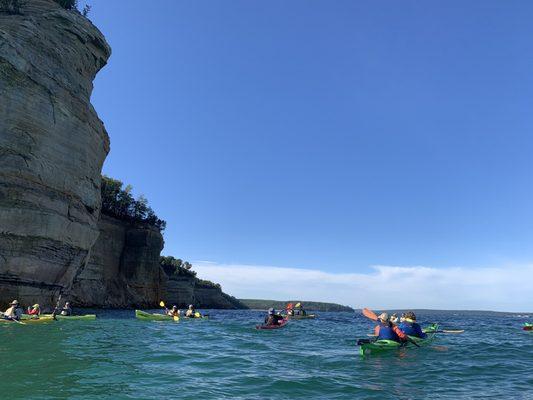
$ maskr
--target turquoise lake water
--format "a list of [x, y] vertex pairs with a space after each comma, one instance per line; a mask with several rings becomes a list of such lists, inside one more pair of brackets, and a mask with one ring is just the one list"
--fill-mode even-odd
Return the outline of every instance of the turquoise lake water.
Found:
[[0, 325], [0, 398], [5, 399], [298, 399], [452, 399], [462, 398], [483, 399], [489, 398], [533, 399], [533, 334], [521, 330], [522, 323], [533, 320], [533, 315], [451, 312], [418, 312], [419, 322], [439, 322], [443, 328], [466, 329], [466, 333], [441, 335], [428, 347], [403, 349], [390, 354], [360, 358], [355, 343], [357, 338], [366, 337], [373, 326], [372, 322], [357, 313], [320, 313], [317, 320], [291, 321], [285, 328], [272, 331], [258, 331], [253, 328], [262, 320], [263, 314], [255, 311], [226, 311], [212, 310], [210, 319], [179, 322], [145, 322], [134, 319], [133, 311], [97, 311], [100, 317], [96, 321], [78, 322], [71, 321], [29, 326], [6, 324]]

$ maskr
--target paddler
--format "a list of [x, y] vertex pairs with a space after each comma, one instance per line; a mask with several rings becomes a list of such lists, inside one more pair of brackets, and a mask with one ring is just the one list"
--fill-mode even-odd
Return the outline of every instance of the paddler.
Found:
[[63, 308], [61, 309], [60, 314], [63, 316], [71, 316], [72, 314], [72, 309], [70, 305], [70, 302], [65, 302], [65, 304]]
[[19, 304], [18, 300], [14, 300], [10, 303], [10, 307], [2, 314], [4, 314], [4, 318], [9, 319], [17, 320], [18, 321], [21, 319], [23, 312], [22, 308], [19, 305]]
[[277, 314], [274, 308], [270, 308], [268, 311], [268, 315], [266, 316], [264, 321], [265, 325], [269, 326], [274, 325], [279, 325], [282, 320], [283, 322], [283, 318], [281, 315]]
[[416, 316], [413, 311], [408, 311], [405, 315], [404, 321], [400, 323], [399, 328], [401, 331], [407, 335], [416, 337], [421, 338], [426, 338], [427, 335], [423, 332], [421, 327], [416, 321]]
[[390, 321], [389, 316], [385, 311], [378, 316], [378, 325], [375, 327], [374, 332], [375, 336], [377, 336], [377, 340], [392, 340], [397, 342], [401, 342], [407, 340], [406, 335], [395, 325]]
[[294, 316], [294, 307], [292, 303], [288, 303], [286, 309], [288, 317], [289, 316]]
[[195, 310], [194, 306], [191, 304], [190, 304], [187, 311], [186, 310], [185, 317], [191, 318], [195, 318], [196, 311]]
[[170, 310], [166, 310], [166, 314], [173, 317], [179, 317], [181, 313], [177, 306], [175, 305], [174, 304]]
[[32, 316], [36, 316], [38, 317], [41, 313], [40, 305], [39, 304], [35, 304], [31, 307], [28, 307], [27, 312], [27, 314]]

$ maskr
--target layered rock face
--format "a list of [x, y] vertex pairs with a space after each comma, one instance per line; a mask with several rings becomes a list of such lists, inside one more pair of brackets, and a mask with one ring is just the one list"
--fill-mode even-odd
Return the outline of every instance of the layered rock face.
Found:
[[222, 292], [220, 288], [206, 285], [194, 276], [175, 276], [167, 277], [160, 266], [159, 259], [164, 242], [161, 234], [157, 229], [116, 219], [102, 214], [98, 226], [100, 234], [90, 254], [89, 262], [76, 277], [72, 289], [67, 297], [78, 307], [135, 308], [154, 308], [162, 300], [170, 304], [175, 304], [183, 308], [190, 304], [203, 308], [243, 308], [244, 306], [235, 299]]
[[75, 279], [73, 287], [69, 297], [78, 307], [107, 307], [112, 308], [135, 307], [152, 307], [158, 303], [162, 297], [162, 284], [164, 274], [159, 265], [160, 253], [163, 247], [163, 238], [159, 231], [153, 228], [139, 226], [102, 215], [98, 226], [100, 231], [98, 239], [91, 252], [88, 264]]
[[222, 292], [221, 288], [203, 285], [197, 278], [182, 276], [171, 276], [165, 283], [163, 289], [163, 298], [167, 303], [175, 305], [181, 308], [186, 308], [189, 304], [193, 304], [198, 308], [240, 309], [247, 308], [236, 299]]
[[100, 212], [100, 177], [102, 164], [109, 150], [109, 139], [103, 125], [90, 103], [93, 79], [110, 55], [110, 49], [101, 33], [85, 18], [74, 12], [65, 10], [51, 0], [32, 0], [25, 3], [21, 15], [0, 14], [0, 304], [17, 297], [26, 302], [52, 303], [54, 297], [61, 291], [68, 291], [76, 274], [86, 262], [89, 252], [99, 234], [97, 224]]

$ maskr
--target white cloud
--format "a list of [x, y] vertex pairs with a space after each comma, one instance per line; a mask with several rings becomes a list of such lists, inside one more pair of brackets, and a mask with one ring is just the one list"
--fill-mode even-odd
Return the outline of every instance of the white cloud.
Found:
[[225, 292], [240, 298], [274, 299], [276, 300], [299, 299], [340, 303], [357, 308], [368, 307], [379, 309], [401, 308], [468, 309], [510, 311], [533, 311], [533, 296], [531, 296], [531, 283], [533, 276], [533, 265], [507, 266], [495, 268], [437, 268], [418, 266], [408, 267], [386, 266], [374, 266], [371, 273], [331, 273], [318, 270], [264, 266], [218, 264], [210, 262], [203, 261], [194, 263], [198, 276], [221, 284]]

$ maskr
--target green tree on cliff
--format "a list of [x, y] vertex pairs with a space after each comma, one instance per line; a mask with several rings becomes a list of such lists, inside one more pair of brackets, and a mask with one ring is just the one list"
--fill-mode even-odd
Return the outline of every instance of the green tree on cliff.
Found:
[[132, 185], [127, 185], [124, 189], [121, 181], [104, 176], [102, 176], [101, 190], [102, 204], [102, 212], [107, 215], [120, 219], [130, 221], [136, 223], [143, 223], [154, 227], [162, 231], [166, 228], [166, 221], [159, 219], [149, 205], [147, 199], [142, 195], [136, 200], [132, 194]]

